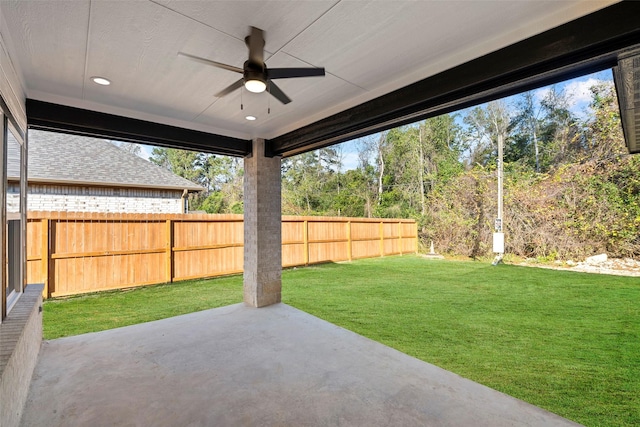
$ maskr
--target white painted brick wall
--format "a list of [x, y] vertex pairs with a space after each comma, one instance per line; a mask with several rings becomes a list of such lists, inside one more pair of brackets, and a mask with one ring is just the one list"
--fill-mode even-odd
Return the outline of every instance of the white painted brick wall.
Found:
[[[63, 186], [38, 185], [29, 185], [27, 201], [29, 211], [54, 211], [87, 212], [132, 213], [182, 213], [182, 191], [165, 190], [125, 189]], [[19, 197], [17, 185], [10, 185], [7, 196], [7, 212], [19, 212]]]

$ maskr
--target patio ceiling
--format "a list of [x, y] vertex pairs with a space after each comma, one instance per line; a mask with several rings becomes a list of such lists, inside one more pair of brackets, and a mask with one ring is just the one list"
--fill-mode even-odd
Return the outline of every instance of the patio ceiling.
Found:
[[[406, 107], [434, 97], [443, 80], [428, 80], [446, 71], [616, 3], [611, 1], [333, 1], [102, 1], [78, 0], [74, 1], [2, 1], [0, 29], [28, 99], [69, 107], [67, 121], [87, 110], [87, 123], [103, 122], [103, 128], [114, 127], [116, 115], [121, 126], [148, 125], [137, 133], [122, 132], [119, 138], [238, 155], [248, 153], [246, 141], [257, 137], [273, 140], [270, 153], [287, 155], [346, 139], [335, 135], [355, 136], [380, 129], [391, 118], [381, 117], [386, 108], [405, 109], [403, 119], [418, 117], [427, 110], [406, 111]], [[237, 91], [223, 98], [213, 96], [235, 80], [238, 75], [177, 56], [180, 51], [241, 67], [247, 55], [244, 39], [251, 24], [266, 31], [265, 59], [269, 67], [326, 67], [326, 77], [280, 80], [278, 84], [294, 101], [284, 106], [268, 95]], [[561, 49], [565, 58], [582, 44], [555, 46], [551, 43], [537, 48], [549, 54]], [[471, 90], [456, 97], [468, 97], [488, 89], [485, 70], [477, 70], [481, 78]], [[513, 63], [496, 63], [492, 76], [517, 71]], [[609, 37], [590, 28], [569, 38], [580, 41], [582, 36]], [[96, 85], [89, 79], [93, 76], [103, 76], [114, 82], [108, 87]], [[414, 89], [433, 89], [419, 100], [410, 85], [421, 81]], [[169, 138], [162, 136], [172, 129], [186, 129], [189, 133]], [[537, 56], [527, 66], [535, 68], [550, 58]], [[78, 124], [66, 123], [70, 130], [82, 133], [87, 131]], [[31, 102], [40, 112], [49, 104]], [[640, 42], [636, 36], [625, 39], [628, 45]], [[348, 129], [352, 121], [358, 122], [357, 132]], [[457, 78], [470, 78], [468, 70], [464, 70]], [[246, 114], [258, 117], [255, 122], [245, 120]], [[299, 137], [315, 131], [313, 139]], [[331, 133], [317, 132], [330, 126]], [[192, 136], [197, 144], [189, 145]]]

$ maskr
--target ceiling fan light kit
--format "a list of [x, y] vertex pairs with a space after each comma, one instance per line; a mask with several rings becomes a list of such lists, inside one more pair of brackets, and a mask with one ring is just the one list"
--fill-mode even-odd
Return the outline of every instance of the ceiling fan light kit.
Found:
[[245, 65], [244, 78], [244, 85], [247, 90], [254, 93], [261, 93], [265, 91], [267, 86], [266, 83], [266, 79], [263, 78], [264, 73], [263, 71], [259, 71], [248, 69], [247, 65]]
[[268, 89], [269, 94], [277, 99], [283, 104], [288, 104], [292, 100], [271, 80], [278, 79], [304, 77], [325, 76], [325, 68], [278, 68], [268, 69], [264, 61], [264, 50], [265, 40], [263, 31], [254, 27], [250, 27], [250, 34], [244, 39], [249, 51], [249, 58], [241, 68], [180, 52], [179, 55], [201, 63], [234, 72], [244, 74], [241, 79], [233, 83], [215, 95], [221, 98], [243, 86], [249, 91], [255, 93], [261, 93]]
[[260, 80], [255, 79], [257, 80], [249, 80], [245, 81], [245, 88], [249, 91], [255, 93], [261, 93], [265, 91], [266, 87], [266, 83]]

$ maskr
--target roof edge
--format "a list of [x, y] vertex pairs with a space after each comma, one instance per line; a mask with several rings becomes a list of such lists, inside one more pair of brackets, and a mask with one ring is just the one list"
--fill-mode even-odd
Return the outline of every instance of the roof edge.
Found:
[[[28, 178], [28, 184], [54, 184], [68, 186], [110, 187], [147, 189], [156, 190], [171, 190], [182, 191], [187, 190], [191, 193], [197, 193], [205, 191], [207, 190], [203, 187], [193, 184], [193, 186], [174, 186], [162, 185], [158, 186], [154, 185], [137, 184], [101, 182], [80, 181], [62, 180], [58, 180], [42, 178]], [[20, 178], [14, 177], [9, 177], [7, 181], [18, 182]]]

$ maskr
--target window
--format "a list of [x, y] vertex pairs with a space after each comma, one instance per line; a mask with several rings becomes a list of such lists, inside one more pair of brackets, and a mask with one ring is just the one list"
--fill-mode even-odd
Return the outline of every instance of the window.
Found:
[[13, 124], [5, 110], [0, 109], [0, 189], [4, 195], [0, 200], [0, 252], [1, 314], [3, 319], [15, 304], [24, 290], [26, 274], [26, 207], [27, 173], [26, 142], [22, 133]]

